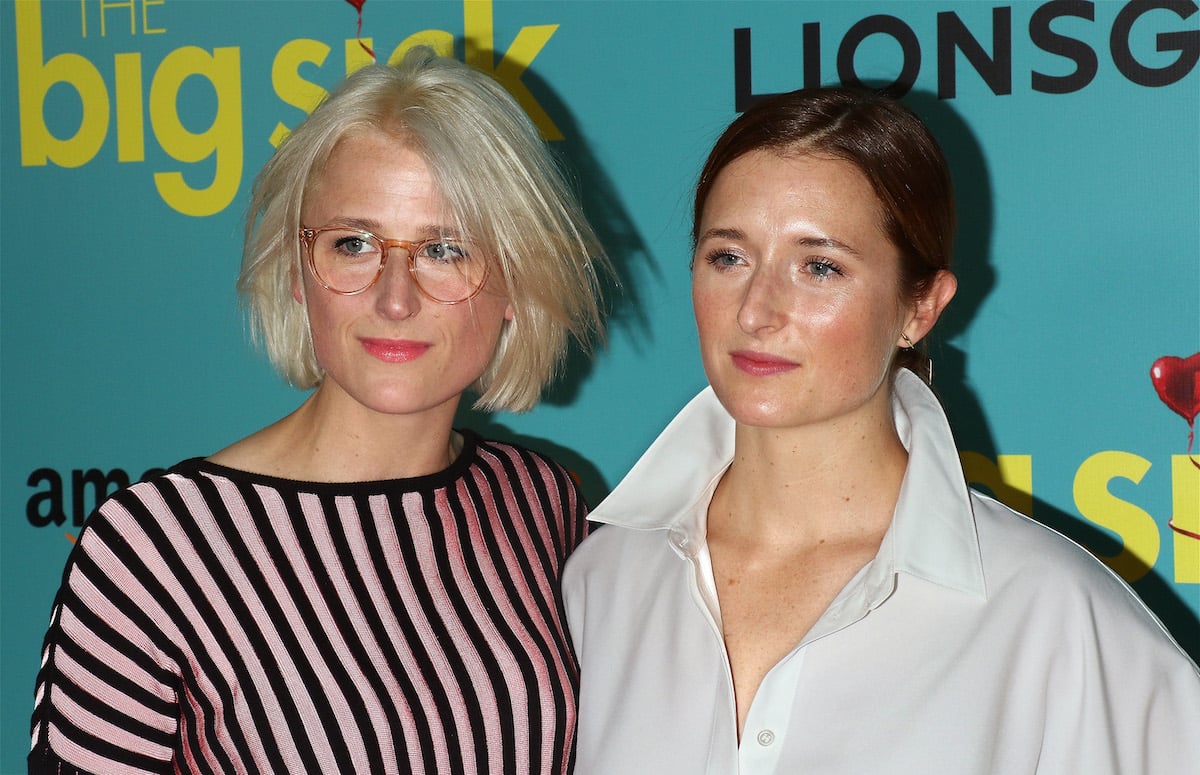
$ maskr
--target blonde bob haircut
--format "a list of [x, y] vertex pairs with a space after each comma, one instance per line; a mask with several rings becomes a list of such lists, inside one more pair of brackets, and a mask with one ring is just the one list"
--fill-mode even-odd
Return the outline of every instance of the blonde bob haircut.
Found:
[[479, 394], [476, 409], [526, 411], [536, 404], [544, 387], [560, 373], [571, 335], [587, 353], [603, 333], [598, 272], [610, 272], [606, 257], [565, 176], [519, 105], [495, 80], [451, 58], [438, 57], [430, 48], [416, 47], [398, 65], [369, 65], [346, 78], [287, 138], [255, 179], [247, 220], [242, 269], [238, 285], [255, 337], [263, 344], [274, 367], [293, 385], [306, 389], [316, 386], [325, 375], [315, 358], [305, 304], [295, 302], [292, 282], [304, 272], [299, 234], [303, 204], [319, 185], [323, 168], [340, 140], [356, 132], [381, 132], [394, 137], [398, 146], [411, 148], [423, 157], [459, 234], [487, 252], [493, 275], [500, 274], [515, 314], [502, 331], [496, 353], [472, 389]]

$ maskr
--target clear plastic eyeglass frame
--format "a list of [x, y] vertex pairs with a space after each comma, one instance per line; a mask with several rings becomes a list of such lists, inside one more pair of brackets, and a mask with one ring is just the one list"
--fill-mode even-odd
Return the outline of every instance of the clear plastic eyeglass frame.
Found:
[[[361, 294], [373, 286], [382, 275], [387, 265], [389, 250], [395, 246], [406, 252], [409, 273], [417, 289], [426, 298], [441, 305], [455, 305], [469, 301], [479, 294], [488, 281], [489, 269], [486, 263], [483, 273], [473, 290], [466, 296], [450, 300], [437, 297], [422, 286], [416, 263], [416, 257], [421, 249], [430, 243], [445, 242], [457, 244], [455, 240], [438, 237], [415, 241], [382, 238], [368, 231], [342, 226], [330, 226], [318, 228], [300, 227], [299, 238], [304, 247], [309, 267], [316, 281], [328, 291], [337, 295], [350, 296]], [[373, 278], [360, 288], [353, 290], [343, 290], [330, 286], [317, 268], [314, 249], [318, 235], [331, 231], [343, 231], [352, 232], [375, 241], [380, 246], [381, 252], [379, 265]]]

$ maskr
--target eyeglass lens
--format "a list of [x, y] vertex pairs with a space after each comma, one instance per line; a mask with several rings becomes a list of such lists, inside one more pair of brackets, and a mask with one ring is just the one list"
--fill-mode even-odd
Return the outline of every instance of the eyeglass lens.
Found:
[[[485, 280], [486, 263], [463, 243], [451, 239], [433, 238], [407, 247], [393, 243], [386, 247], [393, 261], [397, 259], [409, 260], [410, 254], [414, 280], [425, 294], [438, 301], [457, 302], [471, 297]], [[352, 229], [325, 229], [317, 232], [312, 242], [312, 260], [319, 279], [332, 290], [344, 293], [358, 292], [370, 286], [378, 276], [385, 253], [385, 243], [373, 234]]]

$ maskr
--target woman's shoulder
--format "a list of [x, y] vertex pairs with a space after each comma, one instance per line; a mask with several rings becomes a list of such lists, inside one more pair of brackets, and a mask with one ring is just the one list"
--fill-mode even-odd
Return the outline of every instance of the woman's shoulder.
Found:
[[89, 520], [122, 507], [127, 508], [135, 504], [140, 504], [145, 508], [153, 510], [171, 507], [169, 501], [163, 497], [164, 490], [176, 490], [184, 481], [195, 481], [201, 477], [206, 463], [205, 458], [192, 456], [164, 469], [150, 469], [143, 478], [117, 490], [106, 497], [98, 506]]
[[192, 522], [193, 508], [181, 493], [201, 475], [204, 458], [188, 458], [166, 469], [158, 469], [139, 480], [108, 495], [85, 520], [77, 536], [72, 539], [75, 544], [69, 566], [83, 556], [106, 559], [108, 563], [124, 553], [136, 556], [168, 540], [163, 535], [163, 526], [168, 524], [186, 526]]
[[1046, 524], [1013, 509], [993, 498], [971, 490], [971, 502], [985, 568], [993, 580], [1002, 579], [1011, 580], [1035, 578], [1051, 578], [1061, 582], [1075, 581], [1089, 587], [1099, 583], [1106, 586], [1119, 579], [1098, 557], [1070, 538]]
[[458, 429], [465, 439], [463, 456], [472, 455], [477, 464], [498, 467], [512, 474], [533, 473], [542, 477], [567, 482], [577, 488], [579, 477], [556, 457], [516, 441], [485, 438], [472, 429]]
[[991, 498], [971, 492], [989, 601], [1022, 606], [1028, 615], [1027, 625], [1039, 622], [1068, 632], [1083, 627], [1097, 634], [1097, 642], [1104, 641], [1147, 645], [1153, 641], [1174, 651], [1180, 648], [1165, 627], [1125, 580], [1090, 550], [1049, 526], [1013, 510]]
[[564, 574], [564, 587], [582, 588], [594, 586], [608, 595], [628, 594], [637, 597], [644, 594], [646, 586], [660, 584], [678, 568], [687, 555], [687, 544], [681, 541], [682, 533], [678, 531], [633, 529], [621, 525], [592, 522], [589, 534], [569, 559]]

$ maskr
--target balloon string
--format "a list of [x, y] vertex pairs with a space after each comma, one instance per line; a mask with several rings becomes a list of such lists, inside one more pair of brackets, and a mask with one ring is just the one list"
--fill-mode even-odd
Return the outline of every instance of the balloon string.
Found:
[[367, 45], [361, 38], [361, 13], [360, 11], [358, 25], [358, 41], [363, 50], [370, 56], [372, 62], [376, 62], [376, 55], [372, 48]]
[[1200, 534], [1183, 528], [1175, 524], [1173, 519], [1168, 522], [1169, 527], [1173, 530], [1181, 534], [1194, 539], [1200, 540]]
[[[1187, 454], [1190, 461], [1197, 469], [1200, 469], [1200, 463], [1192, 453], [1195, 433], [1194, 427], [1195, 417], [1189, 423], [1188, 445]], [[1168, 521], [1168, 526], [1173, 530], [1181, 534], [1195, 539], [1200, 540], [1200, 534], [1183, 528], [1175, 524], [1173, 518]]]
[[357, 22], [356, 35], [358, 42], [362, 48], [370, 57], [373, 62], [377, 61], [375, 53], [372, 48], [367, 45], [362, 39], [361, 30], [362, 32], [362, 6], [365, 0], [361, 3], [356, 3], [351, 0], [346, 1], [355, 6], [357, 10]]
[[1195, 435], [1195, 417], [1189, 423], [1188, 443], [1187, 454], [1188, 458], [1197, 469], [1200, 469], [1200, 463], [1192, 453], [1193, 444]]

